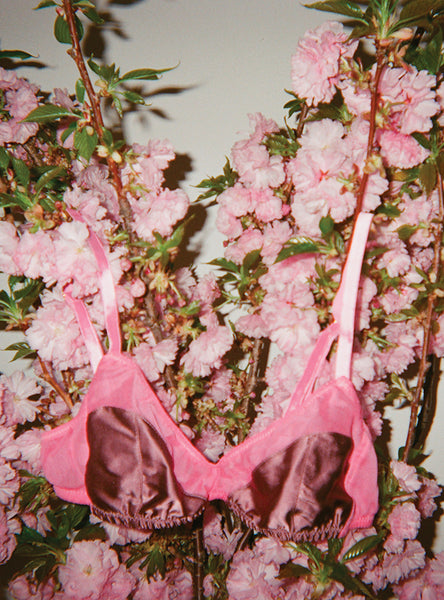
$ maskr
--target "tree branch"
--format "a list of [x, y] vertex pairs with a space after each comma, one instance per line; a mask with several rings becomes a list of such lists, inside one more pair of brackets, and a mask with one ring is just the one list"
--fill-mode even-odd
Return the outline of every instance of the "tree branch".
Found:
[[[429, 294], [427, 301], [427, 306], [425, 319], [423, 325], [424, 337], [422, 351], [414, 397], [412, 401], [411, 408], [408, 432], [402, 457], [403, 462], [408, 462], [409, 454], [414, 442], [417, 421], [419, 408], [423, 391], [424, 383], [429, 365], [428, 358], [434, 312], [434, 307], [436, 298], [436, 294]], [[439, 216], [435, 231], [434, 250], [434, 257], [431, 274], [431, 281], [437, 281], [439, 277], [443, 229], [444, 207], [444, 196], [442, 175], [438, 173], [439, 214]]]

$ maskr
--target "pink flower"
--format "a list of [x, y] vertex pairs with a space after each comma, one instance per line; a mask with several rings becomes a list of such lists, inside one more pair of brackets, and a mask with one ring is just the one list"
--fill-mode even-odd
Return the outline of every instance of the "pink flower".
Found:
[[390, 117], [391, 123], [396, 125], [400, 132], [407, 135], [416, 132], [428, 132], [432, 126], [431, 117], [438, 113], [439, 107], [434, 89], [437, 79], [426, 71], [417, 71], [412, 65], [407, 68], [386, 68], [381, 78], [379, 88], [383, 101], [387, 102], [390, 108]]
[[75, 600], [98, 600], [104, 598], [108, 600], [122, 600], [133, 590], [134, 580], [132, 574], [119, 564], [117, 554], [105, 542], [91, 541], [81, 541], [73, 544], [66, 553], [66, 564], [59, 567], [59, 580], [63, 587], [65, 598], [71, 598]]
[[264, 223], [268, 223], [276, 219], [280, 219], [282, 216], [282, 200], [276, 196], [270, 188], [250, 188], [254, 214], [258, 219]]
[[52, 600], [55, 596], [55, 585], [53, 579], [49, 579], [43, 583], [37, 584], [34, 578], [29, 574], [27, 575], [21, 575], [11, 580], [8, 587], [8, 590], [14, 600]]
[[0, 269], [1, 271], [10, 275], [17, 275], [21, 274], [20, 268], [18, 266], [15, 261], [14, 256], [19, 243], [19, 239], [17, 235], [17, 230], [15, 226], [7, 221], [0, 221]]
[[10, 464], [2, 457], [0, 457], [0, 503], [7, 506], [15, 496], [19, 489], [20, 483], [19, 476], [16, 470], [12, 468]]
[[55, 367], [60, 369], [77, 368], [88, 364], [89, 360], [75, 315], [69, 306], [60, 297], [49, 292], [45, 292], [42, 297], [42, 306], [37, 310], [29, 328], [26, 332], [26, 337], [29, 344], [36, 351], [43, 360], [52, 362]]
[[438, 497], [442, 494], [442, 488], [434, 479], [430, 479], [426, 477], [422, 477], [422, 485], [418, 493], [418, 508], [423, 518], [427, 518], [433, 515], [433, 514], [438, 507], [437, 503], [434, 499]]
[[[263, 258], [263, 262], [267, 265], [273, 264], [284, 244], [290, 239], [292, 232], [290, 225], [285, 221], [275, 221], [265, 226], [263, 233], [263, 243], [261, 251], [261, 255]], [[287, 204], [284, 208], [289, 208]]]
[[227, 247], [225, 251], [225, 257], [229, 260], [241, 265], [246, 255], [255, 250], [260, 250], [263, 242], [263, 237], [261, 232], [257, 229], [249, 228], [243, 232], [236, 242]]
[[0, 565], [8, 561], [16, 545], [16, 539], [13, 532], [10, 528], [7, 514], [4, 507], [0, 506]]
[[3, 402], [3, 408], [9, 425], [23, 424], [27, 421], [32, 422], [36, 417], [40, 408], [39, 404], [34, 400], [30, 400], [30, 397], [38, 395], [42, 389], [36, 383], [34, 379], [25, 375], [23, 371], [16, 371], [10, 376], [1, 376], [0, 381], [4, 387]]
[[192, 576], [188, 571], [176, 569], [168, 572], [164, 578], [157, 574], [148, 581], [144, 578], [139, 584], [134, 594], [133, 600], [147, 600], [152, 598], [154, 600], [170, 600], [174, 599], [187, 600], [192, 600], [193, 596]]
[[272, 562], [266, 563], [251, 550], [244, 550], [238, 552], [234, 555], [226, 582], [230, 600], [272, 600], [275, 596], [276, 589], [279, 585], [279, 581], [275, 579], [280, 569]]
[[34, 233], [25, 231], [21, 238], [14, 254], [14, 260], [21, 272], [27, 277], [34, 279], [41, 277], [45, 283], [51, 284], [55, 282], [58, 276], [58, 272], [55, 259], [56, 255], [52, 238], [47, 232], [40, 230]]
[[225, 437], [223, 433], [206, 428], [201, 433], [195, 445], [210, 461], [215, 462], [218, 460], [223, 453], [226, 445]]
[[130, 199], [134, 217], [133, 227], [135, 232], [143, 239], [150, 242], [155, 242], [154, 231], [164, 237], [171, 235], [174, 226], [177, 222], [185, 217], [190, 203], [188, 198], [184, 191], [178, 189], [173, 191], [168, 189], [155, 193], [150, 193], [138, 200]]
[[226, 561], [230, 560], [233, 555], [236, 545], [243, 532], [239, 529], [235, 528], [230, 532], [225, 528], [222, 527], [222, 518], [220, 514], [215, 511], [211, 506], [204, 512], [204, 527], [203, 531], [205, 548], [210, 552], [217, 554], [221, 554]]
[[430, 156], [430, 151], [421, 146], [411, 135], [399, 133], [395, 131], [385, 130], [379, 133], [378, 139], [381, 149], [381, 154], [388, 166], [397, 167], [403, 169], [411, 168], [425, 161]]
[[292, 90], [301, 98], [306, 98], [309, 105], [316, 106], [321, 102], [327, 102], [331, 101], [336, 90], [335, 86], [339, 80], [341, 56], [351, 57], [356, 49], [357, 42], [347, 42], [347, 35], [343, 29], [342, 24], [328, 21], [315, 29], [307, 32], [299, 43], [296, 52], [292, 57]]
[[[396, 504], [392, 510], [388, 518], [388, 522], [391, 532], [391, 536], [396, 540], [414, 539], [418, 532], [421, 520], [421, 515], [412, 503], [407, 501], [402, 503]], [[398, 550], [394, 550], [398, 552], [402, 550], [402, 546]]]
[[421, 487], [421, 483], [418, 478], [417, 472], [415, 467], [411, 466], [404, 462], [392, 460], [390, 463], [390, 467], [394, 476], [397, 478], [400, 487], [404, 492], [410, 493], [418, 491]]
[[199, 335], [199, 337], [192, 341], [186, 354], [183, 355], [180, 362], [184, 367], [185, 371], [192, 373], [195, 377], [204, 377], [210, 374], [212, 370], [221, 366], [223, 356], [230, 348], [232, 344], [232, 335], [229, 329], [226, 327], [213, 324], [207, 328], [207, 330]]
[[423, 568], [425, 564], [425, 551], [418, 540], [407, 540], [404, 550], [400, 553], [388, 554], [385, 555], [382, 566], [386, 577], [390, 583], [397, 583], [402, 579], [418, 569]]

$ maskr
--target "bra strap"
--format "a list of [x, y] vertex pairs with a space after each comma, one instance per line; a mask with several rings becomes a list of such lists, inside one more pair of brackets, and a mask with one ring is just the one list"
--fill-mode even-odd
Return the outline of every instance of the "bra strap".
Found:
[[[108, 259], [102, 244], [96, 234], [87, 226], [89, 233], [88, 242], [95, 256], [98, 266], [99, 284], [104, 311], [105, 325], [109, 342], [109, 353], [121, 353], [121, 342], [120, 323], [116, 295], [116, 291]], [[80, 308], [83, 303], [82, 301], [73, 299], [71, 305], [75, 312], [78, 321], [85, 339], [85, 343], [88, 344], [87, 340], [92, 339], [90, 333], [94, 329], [91, 323], [87, 312], [84, 306]], [[86, 224], [82, 216], [75, 210], [69, 208], [68, 212], [73, 219]], [[89, 354], [98, 355], [97, 349], [91, 351], [87, 344]], [[93, 369], [95, 367], [92, 360]], [[67, 298], [69, 302], [69, 296]]]
[[336, 378], [343, 376], [350, 378], [351, 374], [351, 363], [354, 335], [357, 298], [364, 254], [369, 231], [373, 215], [372, 213], [360, 213], [357, 218], [352, 237], [347, 260], [342, 274], [340, 286], [332, 305], [332, 312], [335, 320], [339, 325], [339, 334], [335, 368], [335, 374]]
[[75, 313], [89, 356], [91, 365], [94, 372], [95, 372], [99, 363], [103, 356], [103, 349], [95, 329], [92, 324], [84, 303], [80, 300], [72, 297], [72, 295], [65, 289], [63, 293], [65, 300]]

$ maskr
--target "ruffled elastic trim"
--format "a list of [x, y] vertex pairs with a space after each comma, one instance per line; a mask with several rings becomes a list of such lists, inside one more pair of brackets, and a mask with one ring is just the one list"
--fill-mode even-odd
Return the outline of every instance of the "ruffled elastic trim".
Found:
[[167, 519], [162, 519], [158, 517], [133, 516], [121, 513], [117, 513], [104, 510], [92, 505], [91, 510], [94, 515], [102, 520], [118, 526], [123, 526], [131, 529], [148, 530], [174, 527], [190, 523], [204, 511], [205, 503], [196, 512], [189, 516], [177, 517], [171, 517]]
[[237, 516], [251, 529], [264, 535], [275, 539], [282, 542], [288, 541], [301, 542], [317, 542], [333, 536], [339, 536], [343, 528], [343, 516], [341, 507], [336, 509], [334, 517], [324, 524], [320, 526], [316, 526], [309, 528], [305, 528], [293, 534], [283, 527], [275, 529], [263, 528], [258, 528], [253, 519], [248, 515], [233, 501], [229, 499], [227, 504], [232, 512]]

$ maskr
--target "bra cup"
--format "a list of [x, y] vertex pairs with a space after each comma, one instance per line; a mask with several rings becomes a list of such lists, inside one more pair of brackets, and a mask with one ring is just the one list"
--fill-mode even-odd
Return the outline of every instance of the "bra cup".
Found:
[[90, 453], [86, 468], [85, 478], [86, 488], [92, 504], [93, 512], [100, 517], [112, 522], [134, 528], [146, 528], [170, 526], [193, 520], [203, 508], [205, 500], [185, 494], [175, 477], [172, 461], [168, 449], [156, 430], [134, 412], [119, 408], [106, 406], [95, 410], [88, 416], [87, 433]]
[[351, 438], [337, 433], [318, 433], [300, 438], [283, 450], [265, 460], [254, 469], [250, 484], [231, 494], [228, 503], [231, 509], [254, 530], [285, 540], [300, 540], [317, 539], [330, 533], [339, 533], [352, 509], [352, 500], [343, 489], [342, 485], [348, 457], [352, 445]]

